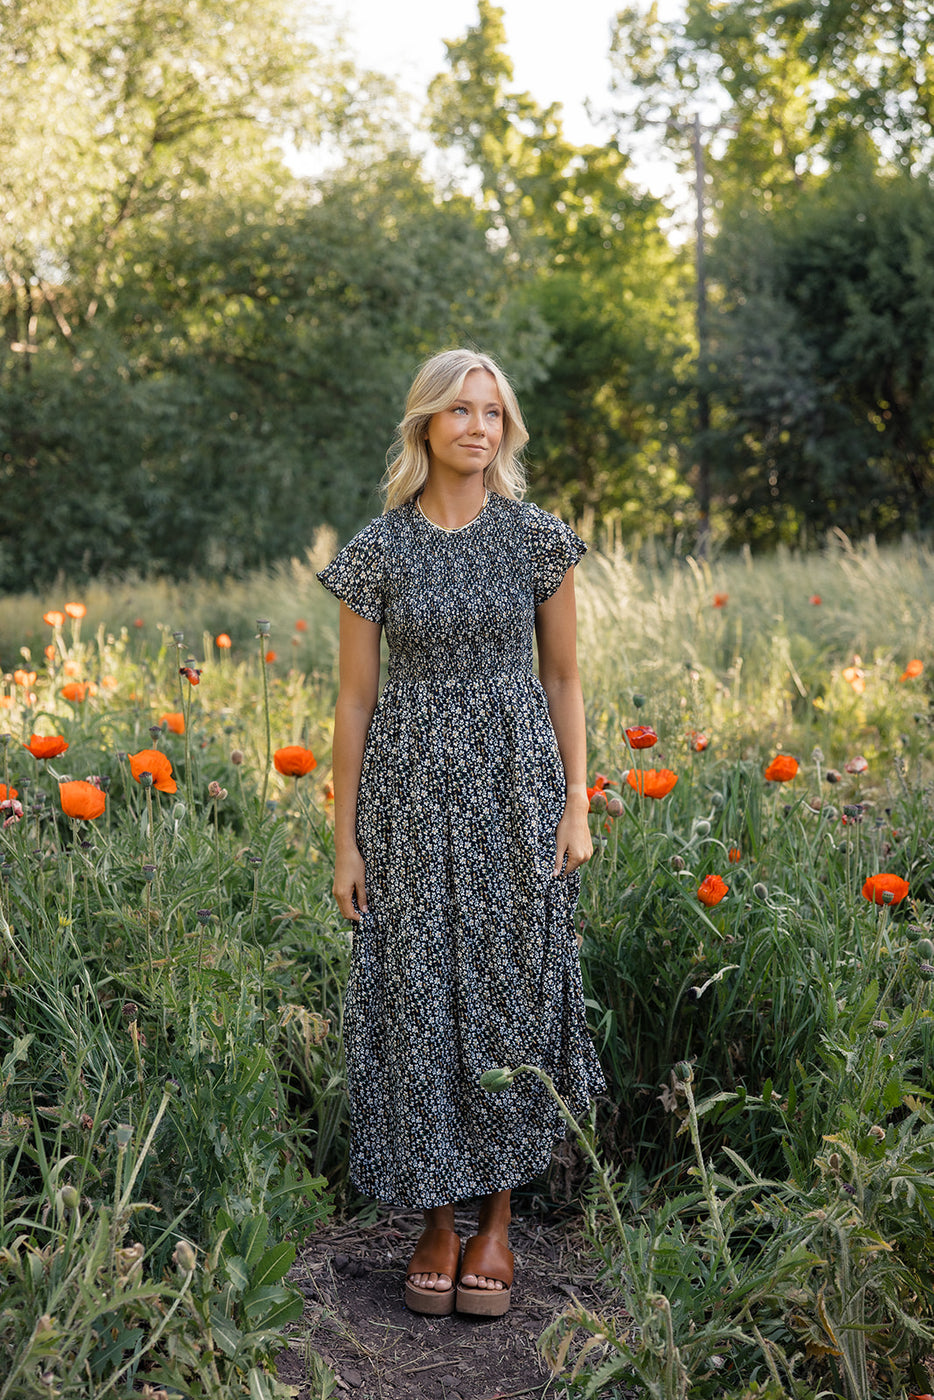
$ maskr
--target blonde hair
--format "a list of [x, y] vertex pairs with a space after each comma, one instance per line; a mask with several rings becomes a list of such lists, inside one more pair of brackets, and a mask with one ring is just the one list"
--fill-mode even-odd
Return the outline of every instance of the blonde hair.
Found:
[[461, 393], [467, 374], [479, 368], [494, 377], [503, 407], [503, 434], [495, 456], [484, 472], [484, 483], [489, 490], [512, 499], [521, 499], [526, 489], [524, 469], [519, 455], [529, 436], [514, 392], [501, 368], [490, 356], [459, 347], [438, 353], [423, 363], [411, 385], [406, 401], [404, 415], [396, 430], [396, 436], [387, 456], [387, 469], [383, 484], [386, 511], [392, 510], [417, 496], [427, 481], [429, 465], [426, 437], [429, 421], [434, 414], [449, 408]]

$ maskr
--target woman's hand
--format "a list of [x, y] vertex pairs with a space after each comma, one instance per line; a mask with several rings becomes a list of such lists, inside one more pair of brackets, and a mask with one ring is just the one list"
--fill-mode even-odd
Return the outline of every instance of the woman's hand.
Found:
[[556, 831], [556, 859], [553, 873], [555, 877], [561, 875], [565, 854], [567, 858], [567, 864], [563, 872], [567, 875], [591, 859], [593, 852], [593, 845], [587, 817], [587, 808], [582, 808], [578, 802], [573, 807], [567, 806]]
[[368, 912], [365, 882], [365, 868], [363, 859], [356, 845], [346, 850], [337, 852], [335, 860], [335, 871], [333, 885], [333, 892], [341, 912], [349, 921], [358, 922], [361, 914]]

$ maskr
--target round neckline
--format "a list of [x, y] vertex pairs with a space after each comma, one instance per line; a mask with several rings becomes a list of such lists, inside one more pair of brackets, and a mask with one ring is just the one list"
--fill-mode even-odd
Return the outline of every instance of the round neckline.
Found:
[[486, 490], [484, 502], [479, 512], [472, 519], [457, 527], [445, 527], [432, 520], [422, 509], [419, 495], [414, 498], [416, 512], [424, 522], [440, 533], [448, 535], [458, 534], [468, 529], [479, 521], [484, 516], [490, 501], [490, 491]]

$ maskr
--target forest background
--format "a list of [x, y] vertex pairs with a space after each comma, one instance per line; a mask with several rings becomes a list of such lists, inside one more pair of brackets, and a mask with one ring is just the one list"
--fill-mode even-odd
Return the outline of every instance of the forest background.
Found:
[[[780, 3], [776, 0], [689, 0], [680, 19], [663, 24], [654, 6], [620, 10], [613, 35], [615, 134], [603, 144], [574, 145], [564, 136], [560, 110], [515, 90], [501, 10], [481, 0], [476, 24], [456, 43], [417, 114], [385, 77], [355, 67], [327, 22], [291, 0], [100, 0], [17, 0], [2, 7], [0, 123], [0, 586], [16, 591], [112, 573], [220, 576], [302, 554], [321, 523], [345, 537], [380, 508], [374, 489], [414, 365], [443, 344], [468, 343], [497, 354], [512, 373], [532, 426], [533, 496], [572, 520], [603, 524], [624, 540], [655, 535], [688, 553], [704, 541], [805, 544], [829, 527], [890, 539], [930, 526], [934, 400], [934, 62], [929, 11], [914, 0]], [[631, 152], [649, 132], [703, 195], [700, 238], [633, 180]], [[325, 173], [299, 178], [284, 152], [302, 150]]]

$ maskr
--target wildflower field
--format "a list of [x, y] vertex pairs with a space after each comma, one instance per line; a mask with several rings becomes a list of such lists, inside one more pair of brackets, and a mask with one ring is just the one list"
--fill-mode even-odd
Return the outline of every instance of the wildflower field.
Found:
[[[591, 1121], [574, 1127], [562, 1174], [577, 1186], [616, 1307], [599, 1316], [572, 1303], [541, 1340], [560, 1395], [906, 1398], [934, 1388], [934, 827], [931, 798], [934, 775], [934, 555], [914, 544], [883, 552], [837, 539], [817, 553], [674, 564], [595, 549], [578, 570], [580, 656], [590, 730], [594, 854], [579, 906], [586, 997], [609, 1088]], [[275, 1378], [274, 1355], [302, 1303], [286, 1278], [297, 1244], [317, 1217], [350, 1205], [339, 1017], [350, 941], [330, 895], [329, 752], [338, 608], [312, 577], [333, 543], [324, 538], [306, 562], [223, 586], [145, 583], [0, 601], [0, 1397], [270, 1397], [289, 1393]], [[534, 1068], [490, 1066], [490, 1089]]]

